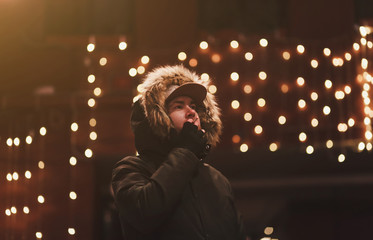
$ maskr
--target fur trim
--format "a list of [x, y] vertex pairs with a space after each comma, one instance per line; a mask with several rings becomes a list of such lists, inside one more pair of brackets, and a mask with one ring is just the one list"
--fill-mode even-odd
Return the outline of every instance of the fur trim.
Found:
[[[192, 72], [181, 65], [176, 65], [174, 66], [166, 66], [157, 68], [147, 74], [142, 84], [141, 103], [145, 111], [145, 114], [149, 121], [151, 127], [156, 135], [160, 136], [162, 138], [166, 138], [170, 136], [170, 131], [173, 126], [172, 122], [167, 113], [165, 102], [167, 89], [172, 85], [182, 85], [189, 82], [194, 82], [202, 85], [207, 88], [209, 87], [210, 81], [203, 81], [196, 73]], [[197, 109], [200, 119], [202, 128], [205, 129], [208, 143], [215, 146], [219, 140], [222, 130], [222, 124], [220, 118], [221, 113], [214, 96], [208, 92], [201, 108]]]

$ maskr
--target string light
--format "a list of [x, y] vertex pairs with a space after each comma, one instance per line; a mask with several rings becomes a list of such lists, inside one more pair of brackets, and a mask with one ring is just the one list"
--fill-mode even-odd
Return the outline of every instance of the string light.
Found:
[[25, 175], [26, 179], [31, 179], [32, 174], [31, 173], [28, 169], [26, 172], [25, 170]]
[[217, 91], [217, 87], [215, 85], [211, 85], [208, 87], [208, 91], [212, 94], [215, 94]]
[[43, 235], [42, 234], [41, 232], [36, 232], [35, 236], [36, 234], [36, 238], [41, 239]]
[[95, 48], [95, 44], [91, 43], [90, 42], [87, 46], [87, 51], [89, 52], [93, 52]]
[[328, 149], [332, 148], [334, 144], [332, 140], [327, 140], [326, 142], [326, 146]]
[[258, 125], [256, 125], [254, 129], [254, 132], [258, 135], [262, 134], [263, 130], [262, 126]]
[[272, 228], [274, 227], [266, 227], [264, 231], [265, 234], [267, 235], [271, 235], [272, 234], [274, 229]]
[[231, 80], [234, 81], [238, 81], [239, 77], [239, 74], [236, 72], [232, 72], [230, 76]]
[[332, 86], [333, 85], [331, 80], [327, 79], [324, 84], [327, 89], [330, 89]]
[[291, 56], [289, 52], [288, 51], [284, 51], [282, 54], [283, 59], [285, 60], [289, 60]]
[[348, 122], [348, 126], [351, 127], [353, 127], [355, 124], [355, 120], [353, 118], [349, 118]]
[[235, 40], [231, 41], [230, 44], [231, 48], [236, 49], [239, 47], [239, 43]]
[[261, 73], [260, 71], [258, 75], [261, 80], [265, 80], [267, 78], [267, 74], [263, 71], [261, 71]]
[[302, 77], [298, 77], [296, 83], [297, 81], [297, 85], [301, 87], [304, 86], [305, 82], [304, 78]]
[[95, 127], [97, 123], [95, 118], [91, 118], [89, 121], [89, 125], [92, 127]]
[[103, 57], [99, 60], [99, 64], [102, 66], [105, 66], [107, 63], [107, 58]]
[[324, 47], [323, 52], [325, 56], [330, 56], [331, 54], [331, 50], [329, 48], [325, 48]]
[[95, 132], [91, 132], [89, 136], [90, 136], [90, 139], [94, 141], [95, 140], [97, 139], [97, 133]]
[[101, 88], [97, 87], [94, 89], [94, 95], [96, 96], [100, 96], [102, 92]]
[[16, 214], [17, 212], [17, 211], [16, 207], [12, 206], [11, 208], [11, 212], [12, 214]]
[[72, 200], [76, 200], [77, 198], [77, 194], [73, 191], [72, 190], [69, 194], [70, 199]]
[[143, 66], [139, 66], [137, 69], [137, 73], [141, 75], [145, 73], [145, 67]]
[[348, 85], [347, 84], [344, 88], [344, 92], [347, 94], [350, 94], [351, 92], [351, 87]]
[[11, 215], [11, 213], [10, 209], [6, 209], [5, 212], [6, 215], [9, 216]]
[[305, 51], [305, 47], [302, 45], [297, 45], [297, 51], [299, 54], [303, 54]]
[[323, 110], [324, 115], [329, 115], [331, 112], [331, 108], [329, 106], [325, 106], [324, 105]]
[[357, 51], [360, 49], [360, 45], [358, 43], [354, 43], [353, 46], [354, 50]]
[[318, 61], [316, 59], [312, 59], [311, 61], [311, 65], [313, 68], [317, 68], [318, 66]]
[[278, 120], [279, 124], [284, 125], [286, 122], [286, 117], [282, 115], [280, 116], [279, 116]]
[[12, 175], [13, 180], [17, 181], [19, 178], [19, 176], [17, 172], [14, 172]]
[[302, 110], [306, 107], [306, 103], [305, 100], [301, 99], [298, 101], [298, 107]]
[[244, 120], [248, 122], [252, 120], [252, 114], [248, 112], [244, 114]]
[[268, 45], [268, 43], [267, 39], [263, 38], [262, 39], [261, 38], [259, 42], [260, 46], [265, 47], [269, 46]]
[[131, 77], [135, 77], [137, 75], [137, 71], [136, 68], [130, 68], [129, 70], [129, 74]]
[[237, 100], [233, 100], [231, 103], [231, 107], [234, 109], [238, 109], [240, 105], [240, 102]]
[[313, 146], [309, 145], [308, 147], [307, 145], [306, 152], [307, 154], [311, 154], [315, 151], [314, 150]]
[[198, 63], [197, 59], [193, 58], [189, 60], [189, 63], [190, 67], [195, 67], [199, 64]]
[[31, 136], [27, 136], [26, 138], [26, 142], [27, 144], [31, 144], [32, 142], [32, 137]]
[[73, 155], [71, 158], [70, 156], [69, 162], [71, 166], [75, 166], [77, 164], [77, 160]]
[[44, 169], [45, 167], [45, 165], [43, 161], [39, 161], [38, 164], [39, 169]]
[[187, 56], [185, 52], [181, 52], [178, 54], [178, 58], [181, 62], [182, 61], [186, 60]]
[[95, 99], [91, 98], [90, 98], [87, 103], [89, 107], [94, 107], [96, 103]]
[[248, 145], [244, 143], [244, 145], [243, 143], [240, 147], [240, 151], [243, 152], [247, 152], [248, 150]]
[[246, 52], [245, 54], [245, 58], [248, 62], [249, 61], [253, 60], [253, 54], [250, 52]]
[[13, 140], [10, 138], [8, 138], [6, 142], [9, 147], [13, 145]]
[[216, 53], [212, 55], [211, 58], [212, 62], [217, 63], [219, 63], [221, 60], [221, 56], [218, 54]]
[[244, 91], [246, 94], [250, 94], [252, 92], [252, 88], [251, 85], [247, 84], [244, 86]]
[[350, 61], [352, 59], [352, 55], [350, 53], [346, 52], [344, 56], [345, 56], [346, 61]]
[[148, 56], [144, 55], [141, 59], [141, 63], [144, 64], [148, 64], [150, 62], [150, 58]]
[[6, 175], [6, 179], [9, 181], [12, 181], [13, 177], [12, 179], [12, 175], [13, 174], [9, 173]]
[[39, 195], [37, 199], [39, 203], [43, 204], [45, 202], [45, 198], [41, 195]]
[[312, 92], [311, 95], [310, 94], [312, 100], [315, 101], [318, 99], [318, 94], [316, 92]]
[[71, 235], [75, 235], [76, 232], [74, 228], [68, 228], [68, 233]]
[[341, 132], [346, 132], [348, 128], [347, 124], [343, 123], [339, 123], [337, 127], [338, 131]]
[[122, 51], [126, 49], [127, 47], [127, 43], [123, 41], [118, 44], [118, 48]]
[[232, 142], [235, 143], [239, 143], [241, 141], [241, 137], [238, 135], [234, 135], [232, 138]]
[[74, 122], [74, 123], [71, 124], [71, 129], [74, 133], [75, 132], [78, 130], [78, 124]]
[[30, 213], [30, 209], [26, 206], [23, 207], [23, 211], [25, 214], [29, 214]]
[[281, 90], [283, 93], [287, 93], [289, 90], [289, 86], [286, 84], [282, 84], [281, 86]]
[[86, 149], [85, 151], [85, 155], [87, 158], [91, 158], [93, 155], [93, 153], [91, 149]]
[[89, 83], [94, 83], [95, 81], [95, 75], [91, 74], [90, 74], [87, 79]]
[[307, 138], [307, 135], [303, 132], [302, 131], [299, 135], [299, 139], [301, 142], [305, 142]]
[[358, 150], [361, 151], [363, 151], [365, 148], [365, 143], [363, 142], [359, 142], [358, 146]]
[[266, 102], [264, 98], [259, 98], [257, 101], [257, 105], [260, 107], [264, 107], [266, 104]]
[[45, 136], [47, 132], [47, 129], [45, 127], [41, 127], [39, 131], [40, 135]]
[[345, 155], [344, 154], [340, 154], [338, 157], [338, 161], [340, 162], [344, 162], [345, 160]]
[[270, 151], [274, 152], [277, 151], [278, 147], [279, 146], [275, 143], [271, 143], [269, 146]]
[[317, 119], [315, 118], [314, 117], [311, 121], [311, 125], [314, 127], [317, 127], [319, 123]]

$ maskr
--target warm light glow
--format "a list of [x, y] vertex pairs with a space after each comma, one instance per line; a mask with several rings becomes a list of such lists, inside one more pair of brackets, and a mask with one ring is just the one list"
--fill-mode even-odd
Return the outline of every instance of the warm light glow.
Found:
[[327, 148], [329, 149], [333, 147], [333, 145], [334, 145], [332, 140], [327, 140], [326, 145]]
[[36, 234], [36, 238], [41, 239], [42, 237], [42, 233], [40, 232], [36, 232], [35, 236]]
[[133, 77], [137, 75], [137, 69], [135, 68], [130, 68], [129, 70], [129, 74], [132, 78]]
[[346, 61], [350, 61], [352, 58], [351, 54], [347, 52], [346, 54], [345, 52], [345, 56], [344, 54]]
[[318, 99], [318, 94], [316, 92], [312, 92], [311, 94], [311, 98], [314, 102], [315, 101]]
[[262, 39], [261, 38], [259, 42], [260, 46], [265, 47], [269, 46], [268, 45], [268, 43], [267, 39], [263, 38]]
[[6, 209], [5, 212], [6, 215], [9, 216], [11, 215], [11, 213], [10, 209]]
[[361, 45], [365, 46], [367, 44], [367, 40], [365, 38], [361, 38], [360, 41]]
[[99, 60], [99, 64], [102, 66], [106, 65], [107, 63], [107, 58], [103, 57]]
[[307, 135], [303, 132], [302, 131], [299, 135], [299, 139], [301, 142], [305, 142], [307, 138]]
[[89, 75], [87, 79], [89, 83], [91, 83], [95, 82], [95, 75], [91, 74], [92, 75]]
[[143, 66], [139, 66], [137, 69], [137, 73], [140, 74], [140, 75], [145, 73], [145, 67]]
[[90, 42], [87, 46], [87, 51], [90, 52], [94, 51], [95, 47], [95, 44], [91, 43]]
[[11, 208], [11, 212], [12, 214], [16, 214], [17, 212], [17, 211], [16, 207], [12, 206]]
[[234, 99], [231, 103], [231, 107], [234, 109], [238, 109], [240, 105], [239, 101], [235, 100]]
[[354, 50], [357, 51], [360, 49], [360, 45], [358, 43], [354, 43], [353, 46]]
[[361, 63], [362, 70], [363, 69], [367, 69], [368, 67], [368, 60], [366, 58], [362, 58]]
[[231, 80], [236, 81], [239, 79], [239, 74], [236, 72], [232, 72], [230, 76]]
[[305, 49], [303, 45], [298, 45], [297, 47], [297, 51], [299, 54], [303, 54], [305, 51]]
[[14, 172], [12, 175], [13, 180], [17, 181], [19, 178], [19, 176], [17, 172]]
[[275, 143], [271, 143], [269, 147], [270, 151], [274, 152], [275, 151], [278, 149], [278, 145]]
[[206, 41], [202, 41], [201, 43], [200, 41], [199, 47], [204, 50], [208, 48], [208, 43]]
[[371, 140], [373, 136], [371, 131], [366, 131], [365, 133], [365, 137], [367, 140]]
[[10, 138], [8, 138], [6, 142], [9, 147], [13, 145], [13, 140]]
[[89, 136], [90, 136], [90, 139], [94, 141], [95, 140], [97, 139], [97, 133], [95, 132], [91, 132]]
[[347, 124], [345, 123], [339, 123], [337, 127], [338, 131], [341, 132], [346, 132], [348, 128]]
[[314, 127], [317, 127], [319, 123], [317, 119], [315, 118], [314, 117], [311, 121], [311, 125]]
[[281, 90], [283, 93], [287, 93], [289, 90], [289, 88], [287, 84], [282, 84], [281, 86]]
[[150, 62], [150, 58], [146, 55], [144, 55], [143, 57], [142, 55], [141, 62], [143, 64], [148, 64]]
[[235, 143], [239, 143], [241, 139], [242, 138], [238, 135], [234, 135], [232, 138], [232, 142]]
[[296, 83], [297, 81], [297, 85], [300, 86], [304, 86], [305, 82], [304, 78], [302, 77], [298, 77]]
[[45, 127], [41, 127], [39, 131], [40, 135], [45, 136], [47, 132], [47, 129]]
[[344, 98], [345, 97], [345, 93], [342, 91], [336, 91], [335, 94], [335, 98], [338, 100], [340, 100]]
[[260, 134], [263, 132], [263, 128], [259, 125], [256, 125], [254, 129], [254, 132], [259, 135]]
[[101, 88], [97, 87], [94, 89], [94, 95], [96, 96], [100, 96], [102, 91]]
[[359, 29], [359, 31], [362, 37], [366, 37], [368, 33], [367, 28], [363, 26], [360, 26]]
[[242, 144], [240, 147], [240, 151], [243, 152], [247, 152], [248, 150], [248, 145], [246, 144]]
[[333, 85], [331, 80], [326, 80], [324, 84], [327, 89], [330, 89], [332, 86]]
[[10, 173], [8, 173], [6, 177], [6, 178], [8, 181], [12, 181], [12, 174]]
[[344, 90], [346, 94], [350, 94], [351, 92], [351, 87], [348, 85], [347, 84], [344, 88]]
[[373, 42], [372, 41], [368, 41], [367, 45], [369, 49], [370, 47], [370, 49], [373, 48]]
[[15, 146], [19, 146], [20, 142], [20, 140], [17, 136], [16, 138], [14, 138], [13, 142]]
[[73, 191], [72, 190], [69, 194], [70, 199], [75, 200], [76, 200], [77, 196], [77, 194]]
[[76, 233], [74, 228], [68, 228], [68, 233], [71, 235], [75, 235], [75, 233]]
[[364, 142], [360, 142], [358, 145], [358, 149], [359, 151], [363, 151], [365, 147], [365, 143]]
[[338, 157], [338, 161], [340, 162], [344, 162], [345, 160], [345, 155], [344, 154], [340, 154]]
[[181, 62], [182, 61], [186, 60], [187, 56], [185, 52], [181, 52], [178, 54], [178, 58]]
[[91, 158], [93, 155], [93, 153], [91, 149], [86, 149], [85, 151], [85, 155], [87, 158]]
[[217, 63], [219, 63], [221, 60], [221, 56], [218, 54], [216, 53], [212, 55], [211, 58], [212, 62]]
[[304, 109], [306, 107], [306, 103], [305, 100], [301, 99], [298, 101], [298, 106], [300, 109]]
[[372, 143], [367, 143], [366, 146], [367, 151], [371, 151], [373, 147]]
[[120, 50], [125, 50], [127, 47], [127, 43], [123, 41], [119, 43], [118, 46]]
[[246, 122], [247, 120], [247, 122], [252, 120], [252, 114], [248, 112], [244, 114], [244, 118]]
[[349, 118], [348, 122], [348, 126], [351, 127], [353, 127], [355, 124], [355, 120], [353, 118]]
[[244, 91], [246, 94], [250, 94], [252, 92], [252, 88], [251, 85], [247, 84], [244, 86]]
[[91, 98], [90, 98], [87, 103], [89, 107], [94, 107], [96, 103], [95, 99]]
[[363, 88], [365, 91], [369, 91], [370, 89], [370, 85], [368, 83], [364, 83]]
[[43, 161], [39, 161], [38, 164], [39, 169], [44, 169], [45, 167], [45, 165]]
[[190, 59], [189, 63], [190, 67], [195, 67], [199, 64], [198, 63], [197, 59], [193, 58], [191, 59]]
[[71, 124], [71, 129], [74, 133], [75, 132], [78, 130], [78, 124], [75, 122]]
[[286, 117], [282, 115], [280, 116], [279, 116], [278, 120], [279, 124], [283, 125], [284, 124], [286, 123]]
[[323, 52], [325, 56], [330, 56], [331, 54], [331, 50], [329, 48], [325, 48], [324, 47]]
[[364, 124], [366, 125], [370, 125], [371, 123], [371, 119], [369, 117], [365, 117], [364, 120]]
[[265, 234], [267, 235], [271, 235], [273, 232], [273, 227], [266, 227], [264, 231]]
[[29, 214], [30, 213], [30, 209], [26, 206], [23, 207], [23, 211], [25, 214]]
[[234, 40], [230, 42], [230, 46], [235, 49], [237, 49], [239, 47], [239, 43], [235, 40]]
[[285, 60], [289, 60], [291, 56], [289, 52], [288, 51], [284, 51], [282, 54], [283, 59]]
[[31, 136], [27, 136], [26, 138], [26, 142], [27, 144], [31, 144], [33, 139], [32, 138]]
[[251, 61], [253, 58], [253, 54], [250, 52], [246, 52], [245, 54], [245, 58], [247, 61]]
[[77, 160], [73, 155], [71, 158], [70, 156], [69, 162], [71, 166], [75, 166], [77, 164]]
[[314, 150], [313, 146], [309, 145], [308, 147], [307, 145], [306, 152], [307, 154], [311, 154], [315, 151]]
[[211, 85], [208, 87], [208, 91], [212, 94], [215, 94], [217, 91], [217, 87], [215, 85]]
[[312, 59], [311, 61], [311, 65], [313, 68], [317, 68], [318, 66], [318, 61], [316, 59]]
[[91, 118], [89, 121], [89, 125], [92, 127], [95, 127], [97, 123], [95, 118]]
[[27, 179], [31, 179], [32, 175], [30, 171], [28, 170], [26, 171], [25, 172], [25, 176]]
[[43, 203], [45, 202], [45, 198], [41, 195], [39, 195], [37, 199], [38, 202], [42, 204]]
[[328, 106], [324, 106], [323, 111], [324, 115], [329, 115], [331, 112], [331, 108]]
[[260, 71], [258, 75], [261, 80], [265, 80], [267, 78], [267, 74], [263, 71], [261, 71], [261, 73]]
[[257, 101], [258, 106], [260, 107], [264, 107], [266, 103], [265, 99], [261, 98], [260, 97]]
[[332, 62], [335, 67], [338, 67], [343, 66], [344, 62], [342, 58], [336, 57], [332, 59]]

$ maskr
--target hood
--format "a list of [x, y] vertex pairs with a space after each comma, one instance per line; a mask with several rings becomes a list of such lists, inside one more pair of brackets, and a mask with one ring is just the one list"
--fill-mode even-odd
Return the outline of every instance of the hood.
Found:
[[[210, 84], [210, 80], [204, 81], [195, 73], [180, 65], [168, 66], [157, 68], [147, 74], [141, 86], [142, 88], [140, 99], [140, 104], [144, 110], [144, 114], [147, 119], [150, 128], [154, 134], [164, 141], [170, 138], [173, 127], [172, 122], [167, 113], [165, 102], [169, 88], [174, 85], [179, 86], [188, 83], [197, 83], [203, 85], [207, 90]], [[197, 108], [197, 111], [200, 118], [202, 128], [205, 129], [208, 143], [214, 146], [218, 143], [222, 130], [222, 125], [220, 117], [220, 110], [215, 99], [215, 96], [207, 91], [207, 95], [203, 102], [201, 107]]]

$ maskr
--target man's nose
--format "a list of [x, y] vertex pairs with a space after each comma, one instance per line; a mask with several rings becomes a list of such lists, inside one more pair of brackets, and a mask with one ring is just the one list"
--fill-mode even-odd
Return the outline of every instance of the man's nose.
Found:
[[196, 113], [195, 109], [191, 108], [192, 107], [188, 106], [186, 107], [187, 111], [186, 113], [187, 117], [194, 117]]

